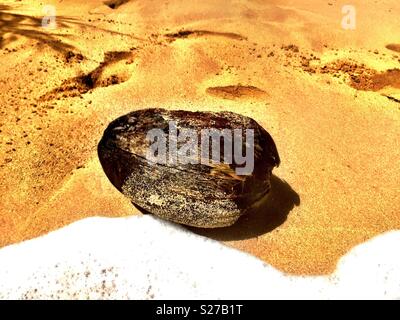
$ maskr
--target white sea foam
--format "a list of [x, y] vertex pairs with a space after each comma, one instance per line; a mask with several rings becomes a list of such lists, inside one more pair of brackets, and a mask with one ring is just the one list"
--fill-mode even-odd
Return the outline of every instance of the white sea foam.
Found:
[[3, 248], [0, 252], [0, 298], [74, 298], [187, 299], [257, 299], [300, 298], [305, 299], [328, 298], [370, 298], [387, 299], [400, 297], [400, 231], [389, 232], [356, 247], [340, 260], [336, 271], [332, 276], [302, 277], [286, 275], [252, 256], [225, 246], [218, 242], [194, 234], [181, 227], [150, 216], [135, 216], [127, 218], [88, 218], [39, 238]]

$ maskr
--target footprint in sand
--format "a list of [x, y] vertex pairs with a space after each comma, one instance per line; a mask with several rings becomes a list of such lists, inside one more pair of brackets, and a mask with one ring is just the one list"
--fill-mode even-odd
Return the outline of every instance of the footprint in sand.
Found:
[[368, 91], [379, 91], [387, 87], [390, 87], [400, 89], [400, 69], [393, 69], [383, 72], [379, 73], [375, 73], [371, 75], [364, 76], [360, 76], [358, 83], [352, 83], [352, 86], [358, 89]]
[[342, 60], [338, 60], [331, 63], [323, 65], [311, 66], [309, 61], [303, 61], [302, 66], [303, 70], [310, 73], [329, 74], [333, 76], [346, 75], [349, 77], [348, 85], [357, 90], [379, 92], [391, 100], [399, 103], [400, 101], [397, 97], [398, 93], [397, 93], [400, 88], [400, 69], [391, 69], [381, 72], [368, 67], [363, 64], [358, 64], [350, 61]]
[[228, 86], [224, 86], [212, 87], [207, 88], [206, 92], [211, 95], [221, 98], [231, 100], [243, 98], [261, 98], [267, 96], [266, 92], [256, 87], [252, 86], [232, 85]]
[[104, 1], [103, 3], [108, 6], [108, 7], [112, 9], [116, 9], [120, 7], [122, 5], [129, 2], [131, 0], [106, 0], [108, 1]]
[[247, 40], [247, 38], [241, 35], [236, 33], [226, 32], [219, 32], [204, 30], [182, 30], [180, 31], [175, 33], [171, 33], [165, 34], [165, 38], [166, 37], [172, 41], [175, 41], [176, 39], [197, 38], [207, 36], [213, 36], [222, 37], [235, 40]]
[[400, 52], [400, 44], [389, 44], [385, 46], [387, 47], [386, 48], [393, 51], [398, 52]]
[[88, 92], [96, 88], [105, 87], [125, 82], [130, 78], [130, 74], [127, 69], [126, 65], [131, 63], [133, 55], [132, 52], [126, 51], [119, 52], [119, 51], [105, 52], [103, 63], [102, 61], [99, 66], [90, 72], [86, 74], [71, 78], [64, 81], [61, 86], [47, 93], [40, 98], [43, 100], [50, 100], [62, 97], [74, 97]]

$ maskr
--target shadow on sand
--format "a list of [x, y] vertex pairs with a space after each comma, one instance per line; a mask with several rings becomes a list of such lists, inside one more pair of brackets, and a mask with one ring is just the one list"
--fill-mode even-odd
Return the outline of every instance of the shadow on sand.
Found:
[[[69, 35], [61, 34], [54, 34], [49, 32], [44, 28], [42, 26], [42, 18], [10, 12], [13, 8], [7, 5], [0, 4], [0, 48], [1, 48], [16, 40], [18, 36], [20, 36], [36, 40], [40, 43], [46, 44], [56, 51], [62, 52], [73, 49], [74, 47], [60, 40], [60, 38], [67, 37]], [[73, 20], [62, 17], [57, 17], [57, 23], [58, 27], [67, 27], [67, 22], [71, 22]], [[6, 39], [4, 39], [5, 34], [11, 35]]]
[[[228, 227], [211, 229], [191, 227], [186, 228], [197, 234], [211, 238], [220, 241], [241, 240], [253, 238], [267, 233], [282, 225], [286, 220], [288, 215], [293, 208], [300, 205], [300, 196], [291, 187], [287, 182], [273, 175], [271, 179], [271, 191], [262, 201], [257, 207], [251, 209], [247, 214], [243, 216], [233, 225]], [[150, 214], [145, 209], [133, 204], [138, 210], [144, 214]]]
[[257, 207], [253, 208], [245, 215], [240, 218], [234, 225], [224, 228], [206, 229], [189, 227], [189, 229], [197, 234], [221, 241], [242, 240], [256, 237], [267, 233], [282, 225], [286, 220], [288, 215], [293, 208], [300, 205], [300, 197], [291, 187], [287, 182], [273, 175], [271, 179], [271, 191], [262, 201]]
[[[8, 5], [0, 4], [0, 49], [14, 41], [19, 37], [24, 37], [38, 41], [38, 43], [46, 45], [59, 52], [63, 53], [75, 49], [75, 47], [65, 41], [73, 36], [72, 35], [58, 32], [60, 30], [74, 26], [83, 29], [93, 29], [99, 31], [106, 32], [110, 34], [126, 36], [138, 40], [143, 40], [129, 34], [125, 34], [120, 32], [104, 29], [81, 21], [72, 17], [56, 16], [57, 29], [51, 30], [42, 27], [42, 21], [43, 17], [39, 17], [12, 12], [12, 10], [19, 9], [18, 6], [14, 8]], [[3, 38], [7, 34], [7, 39]]]

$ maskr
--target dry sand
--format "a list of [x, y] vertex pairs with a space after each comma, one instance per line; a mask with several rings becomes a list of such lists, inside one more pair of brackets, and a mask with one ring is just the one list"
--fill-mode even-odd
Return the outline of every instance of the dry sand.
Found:
[[258, 257], [282, 271], [294, 274], [326, 274], [332, 272], [341, 256], [355, 246], [383, 232], [400, 228], [400, 79], [400, 45], [398, 15], [400, 4], [397, 0], [386, 0], [375, 3], [358, 0], [352, 1], [357, 10], [357, 30], [341, 29], [343, 1], [292, 1], [288, 0], [220, 1], [208, 0], [193, 4], [186, 1], [121, 1], [127, 3], [106, 5], [101, 1], [45, 1], [57, 8], [57, 29], [41, 28], [43, 1], [3, 1], [0, 7], [0, 195], [0, 247], [42, 235], [85, 217], [97, 215], [113, 217], [140, 214], [107, 180], [97, 160], [96, 147], [104, 129], [112, 119], [135, 109], [154, 106], [189, 110], [234, 111], [254, 118], [271, 133], [277, 144], [283, 164], [276, 171], [270, 200], [255, 213], [244, 218], [231, 228], [216, 230], [192, 230]]

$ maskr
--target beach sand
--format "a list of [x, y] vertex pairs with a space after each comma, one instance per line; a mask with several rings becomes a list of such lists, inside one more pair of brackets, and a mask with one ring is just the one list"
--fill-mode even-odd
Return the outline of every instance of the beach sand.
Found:
[[[351, 1], [357, 10], [357, 26], [355, 30], [344, 30], [341, 25], [343, 1], [296, 1], [292, 0], [217, 1], [207, 0], [194, 4], [184, 1], [128, 1], [120, 5], [98, 1], [45, 1], [56, 8], [56, 28], [42, 28], [43, 2], [35, 1], [2, 1], [0, 11], [0, 247], [41, 236], [86, 217], [96, 216], [117, 217], [141, 214], [108, 182], [97, 159], [96, 146], [110, 121], [128, 112], [147, 107], [207, 111], [232, 111], [254, 118], [274, 137], [282, 160], [281, 166], [274, 171], [273, 190], [268, 200], [257, 210], [229, 228], [208, 230], [188, 229], [255, 256], [283, 272], [298, 275], [321, 275], [333, 272], [340, 258], [354, 247], [382, 233], [400, 228], [400, 70], [400, 26], [398, 22], [400, 3], [396, 0], [388, 0], [372, 3], [360, 0]], [[393, 254], [398, 254], [398, 248], [392, 247]]]

